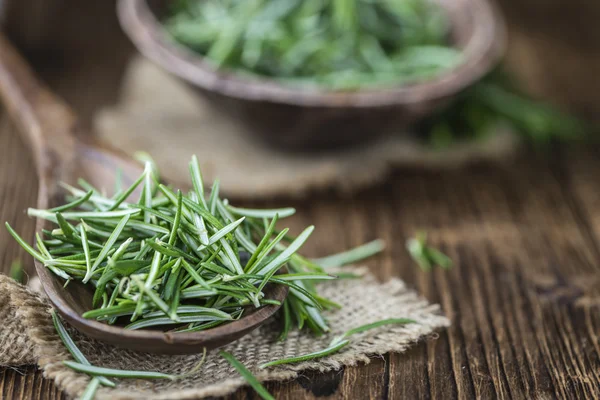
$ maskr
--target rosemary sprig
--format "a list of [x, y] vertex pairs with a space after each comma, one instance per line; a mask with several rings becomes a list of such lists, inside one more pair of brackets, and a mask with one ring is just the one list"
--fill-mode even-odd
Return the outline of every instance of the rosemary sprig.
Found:
[[403, 325], [417, 322], [415, 320], [404, 318], [397, 318], [395, 319], [386, 319], [363, 325], [352, 329], [337, 337], [332, 340], [327, 348], [311, 353], [285, 359], [279, 359], [261, 365], [260, 368], [263, 369], [272, 366], [295, 363], [317, 359], [336, 353], [350, 343], [349, 337], [355, 334], [360, 333], [386, 325], [395, 324]]
[[[85, 365], [91, 365], [84, 355], [76, 345], [66, 330], [60, 319], [54, 310], [52, 312], [52, 318], [55, 329], [60, 338], [67, 349], [78, 363]], [[98, 382], [106, 386], [113, 387], [117, 384], [112, 381], [104, 377], [99, 377]]]
[[378, 239], [362, 245], [350, 250], [318, 259], [313, 260], [319, 265], [325, 268], [330, 267], [337, 267], [355, 263], [361, 260], [363, 260], [379, 253], [386, 247], [382, 240]]
[[431, 270], [434, 266], [438, 266], [444, 269], [448, 269], [452, 267], [453, 264], [451, 259], [446, 255], [434, 248], [427, 245], [427, 234], [424, 232], [419, 232], [415, 238], [411, 238], [407, 240], [406, 246], [409, 253], [415, 262], [425, 271]]
[[23, 283], [24, 281], [24, 272], [21, 261], [20, 259], [15, 259], [11, 264], [10, 268], [9, 275], [12, 279], [19, 283]]

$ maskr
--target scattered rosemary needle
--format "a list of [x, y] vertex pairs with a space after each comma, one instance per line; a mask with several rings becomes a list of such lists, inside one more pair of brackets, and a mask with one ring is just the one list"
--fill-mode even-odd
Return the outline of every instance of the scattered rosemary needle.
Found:
[[14, 280], [19, 283], [23, 283], [24, 281], [24, 271], [22, 265], [22, 263], [20, 259], [15, 259], [11, 264], [10, 269], [9, 276]]
[[94, 376], [113, 377], [121, 378], [140, 379], [161, 379], [176, 380], [178, 376], [159, 372], [143, 371], [135, 371], [123, 370], [93, 366], [70, 361], [63, 361], [64, 365], [78, 372], [86, 373], [86, 374]]
[[350, 343], [349, 337], [355, 334], [380, 327], [385, 325], [396, 324], [403, 325], [417, 322], [414, 320], [406, 318], [396, 318], [394, 319], [386, 319], [363, 325], [352, 329], [337, 337], [333, 338], [328, 347], [322, 350], [307, 354], [283, 359], [274, 360], [261, 365], [259, 368], [263, 369], [272, 366], [297, 363], [321, 358], [339, 352], [344, 347]]
[[261, 365], [260, 368], [263, 369], [272, 366], [280, 365], [285, 364], [290, 364], [317, 359], [336, 353], [351, 342], [346, 339], [345, 340], [337, 341], [331, 344], [325, 349], [321, 350], [311, 353], [303, 355], [288, 358], [284, 359], [275, 360]]
[[93, 377], [80, 398], [80, 400], [93, 400], [95, 397], [96, 392], [100, 384], [100, 381], [99, 377]]
[[318, 259], [313, 261], [324, 268], [331, 267], [337, 267], [355, 263], [377, 254], [381, 252], [385, 248], [385, 244], [382, 240], [378, 239], [362, 245], [350, 250]]
[[231, 354], [221, 350], [220, 355], [230, 363], [240, 374], [246, 381], [256, 392], [259, 395], [265, 400], [274, 400], [274, 398], [264, 387], [252, 373], [238, 360]]
[[[78, 363], [86, 365], [91, 365], [84, 355], [76, 345], [66, 330], [60, 319], [54, 310], [52, 312], [52, 318], [55, 329], [60, 338], [67, 349]], [[98, 379], [100, 384], [107, 386], [114, 387], [115, 383], [104, 377], [99, 377]]]
[[438, 266], [444, 269], [448, 269], [452, 267], [453, 264], [451, 259], [446, 255], [434, 248], [427, 245], [427, 236], [425, 232], [419, 232], [415, 238], [408, 239], [406, 243], [406, 247], [414, 261], [425, 271], [431, 270], [434, 266]]

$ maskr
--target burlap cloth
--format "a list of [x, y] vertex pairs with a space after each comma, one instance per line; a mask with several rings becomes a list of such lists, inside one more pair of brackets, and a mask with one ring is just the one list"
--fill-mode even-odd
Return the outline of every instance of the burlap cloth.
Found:
[[[436, 329], [450, 325], [449, 321], [440, 314], [439, 305], [432, 305], [407, 288], [401, 280], [393, 279], [380, 285], [371, 274], [366, 274], [363, 279], [342, 280], [321, 285], [322, 294], [341, 304], [344, 309], [326, 314], [333, 332], [318, 338], [308, 332], [293, 331], [285, 342], [277, 342], [278, 321], [274, 320], [239, 340], [223, 348], [241, 361], [262, 381], [293, 379], [301, 371], [309, 369], [323, 371], [354, 365], [360, 362], [369, 363], [370, 357], [390, 352], [402, 352], [420, 338], [433, 335]], [[0, 274], [0, 365], [14, 366], [37, 363], [45, 375], [71, 396], [81, 394], [89, 381], [88, 377], [68, 369], [60, 362], [71, 358], [55, 332], [49, 312], [49, 306], [44, 297]], [[97, 394], [99, 399], [181, 399], [225, 395], [246, 384], [235, 370], [214, 350], [209, 352], [201, 369], [194, 375], [179, 381], [115, 380], [119, 383], [115, 389], [101, 388]], [[158, 371], [180, 375], [192, 368], [200, 361], [201, 355], [163, 356], [120, 349], [85, 337], [69, 328], [73, 339], [92, 364], [111, 368]], [[333, 337], [353, 327], [391, 317], [409, 317], [419, 322], [403, 326], [386, 326], [354, 336], [352, 342], [336, 354], [319, 360], [261, 370], [256, 365], [278, 358], [300, 355], [325, 348]]]
[[457, 144], [442, 151], [432, 149], [402, 132], [370, 144], [349, 149], [324, 152], [296, 154], [277, 150], [260, 142], [239, 123], [215, 112], [183, 83], [141, 57], [132, 62], [126, 75], [119, 104], [98, 114], [94, 124], [100, 138], [130, 154], [140, 150], [150, 153], [156, 161], [164, 178], [171, 182], [187, 182], [187, 163], [181, 163], [195, 153], [201, 162], [202, 171], [209, 182], [218, 176], [225, 194], [232, 197], [251, 198], [278, 196], [302, 196], [315, 189], [332, 188], [347, 192], [371, 185], [384, 179], [394, 167], [401, 166], [424, 168], [454, 168], [482, 160], [506, 160], [514, 151], [519, 141], [513, 133], [500, 129], [485, 140]]

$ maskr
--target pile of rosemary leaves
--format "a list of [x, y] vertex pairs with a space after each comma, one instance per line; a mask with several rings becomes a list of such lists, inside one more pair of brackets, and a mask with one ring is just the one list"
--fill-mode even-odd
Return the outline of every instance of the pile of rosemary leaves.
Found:
[[365, 0], [177, 0], [163, 24], [173, 39], [201, 55], [217, 68], [227, 68], [240, 73], [268, 77], [285, 83], [306, 86], [317, 86], [335, 90], [345, 90], [371, 86], [403, 83], [426, 79], [461, 63], [461, 53], [448, 45], [449, 24], [442, 9], [429, 0], [405, 0], [399, 1]]
[[[6, 223], [8, 231], [31, 255], [68, 284], [75, 279], [94, 288], [94, 308], [83, 315], [110, 324], [127, 321], [126, 329], [139, 329], [159, 326], [177, 332], [201, 331], [240, 318], [247, 309], [277, 302], [264, 296], [266, 284], [289, 286], [289, 294], [279, 312], [283, 327], [279, 339], [283, 341], [294, 323], [299, 330], [306, 326], [319, 335], [330, 330], [321, 311], [340, 306], [319, 295], [314, 283], [341, 277], [354, 277], [350, 274], [334, 276], [326, 273], [324, 268], [352, 263], [380, 252], [384, 244], [377, 240], [348, 251], [316, 260], [310, 260], [296, 253], [313, 231], [312, 225], [296, 237], [276, 227], [278, 220], [295, 214], [293, 208], [267, 209], [260, 210], [235, 207], [219, 196], [219, 181], [215, 181], [209, 195], [205, 191], [198, 161], [194, 155], [189, 165], [193, 190], [184, 194], [160, 183], [156, 167], [148, 160], [142, 175], [126, 189], [118, 181], [114, 196], [107, 196], [84, 180], [79, 180], [79, 189], [63, 183], [69, 203], [49, 210], [28, 209], [28, 215], [55, 222], [56, 227], [36, 234], [37, 250], [27, 243]], [[177, 380], [194, 374], [200, 365], [184, 375], [176, 376], [158, 372], [121, 370], [91, 365], [75, 344], [57, 315], [53, 311], [52, 316], [57, 333], [75, 361], [64, 361], [64, 365], [92, 378], [81, 399], [93, 399], [99, 386], [115, 387], [116, 383], [109, 378], [162, 379]], [[275, 359], [260, 366], [264, 368], [316, 359], [336, 353], [349, 344], [353, 335], [386, 325], [416, 323], [407, 318], [391, 318], [356, 327], [331, 340], [330, 346], [315, 352], [284, 359]], [[219, 352], [264, 399], [274, 399], [243, 364], [227, 352]], [[422, 240], [419, 246], [410, 247], [412, 256], [421, 263], [444, 264]], [[138, 202], [131, 201], [139, 191]]]
[[[31, 255], [64, 280], [67, 286], [73, 279], [94, 287], [93, 309], [84, 313], [84, 317], [112, 324], [125, 321], [127, 330], [169, 325], [174, 332], [198, 331], [214, 327], [241, 317], [247, 309], [277, 302], [264, 296], [266, 284], [289, 286], [289, 294], [281, 309], [282, 330], [280, 338], [284, 339], [294, 323], [300, 330], [306, 326], [319, 335], [330, 330], [321, 311], [340, 306], [319, 294], [313, 283], [337, 278], [325, 272], [324, 267], [296, 253], [313, 231], [312, 225], [295, 237], [276, 227], [278, 220], [295, 214], [293, 208], [257, 210], [235, 207], [219, 196], [219, 182], [215, 181], [209, 196], [205, 191], [198, 161], [194, 156], [189, 166], [193, 190], [184, 194], [160, 183], [152, 162], [147, 162], [143, 174], [128, 188], [117, 187], [115, 196], [104, 196], [101, 191], [80, 180], [81, 189], [62, 184], [69, 194], [68, 204], [48, 210], [28, 209], [28, 215], [55, 222], [56, 228], [37, 233], [37, 249], [32, 248], [7, 224], [8, 230]], [[380, 251], [383, 245], [376, 241], [352, 251], [321, 260], [323, 265], [342, 264], [355, 261]], [[138, 202], [129, 200], [136, 190], [141, 192]]]

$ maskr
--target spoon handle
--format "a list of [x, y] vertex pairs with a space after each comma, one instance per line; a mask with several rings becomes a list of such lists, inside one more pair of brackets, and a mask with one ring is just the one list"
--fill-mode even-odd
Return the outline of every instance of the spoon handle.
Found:
[[50, 196], [54, 193], [55, 185], [66, 173], [75, 155], [75, 132], [77, 128], [77, 119], [74, 113], [64, 101], [56, 96], [38, 79], [33, 71], [4, 35], [0, 32], [0, 96], [9, 114], [28, 144], [33, 154], [41, 187], [48, 189]]

